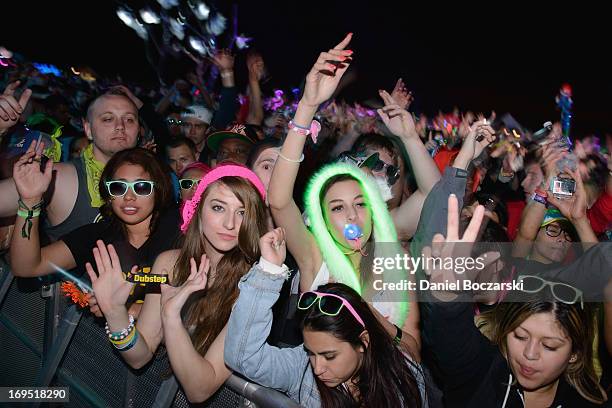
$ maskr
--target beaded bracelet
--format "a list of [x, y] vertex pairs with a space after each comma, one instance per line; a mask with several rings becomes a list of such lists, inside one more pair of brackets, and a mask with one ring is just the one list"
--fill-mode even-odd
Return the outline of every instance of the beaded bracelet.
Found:
[[106, 333], [111, 341], [117, 341], [124, 340], [131, 332], [134, 328], [134, 316], [130, 314], [129, 317], [129, 324], [127, 328], [125, 328], [118, 332], [111, 332], [108, 325], [108, 321], [107, 323], [106, 321], [105, 328]]
[[119, 351], [126, 351], [130, 349], [137, 343], [139, 335], [138, 336], [138, 332], [135, 328], [135, 331], [134, 329], [129, 337], [128, 335], [128, 339], [121, 344], [117, 344], [113, 342], [112, 343], [114, 348], [118, 350]]
[[126, 338], [120, 341], [110, 340], [113, 345], [117, 348], [119, 346], [124, 346], [131, 341], [135, 334], [136, 330], [132, 329]]
[[122, 348], [118, 348], [116, 347], [118, 351], [123, 352], [127, 351], [134, 347], [137, 343], [138, 338], [139, 336], [137, 330], [134, 330], [134, 335], [131, 342], [124, 347]]

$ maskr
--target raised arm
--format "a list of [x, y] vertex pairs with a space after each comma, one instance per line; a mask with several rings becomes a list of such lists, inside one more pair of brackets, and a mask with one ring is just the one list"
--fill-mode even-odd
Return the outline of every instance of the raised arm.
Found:
[[389, 130], [401, 140], [408, 154], [419, 189], [414, 193], [399, 207], [390, 211], [400, 238], [405, 239], [412, 237], [416, 231], [421, 210], [425, 199], [430, 190], [440, 178], [440, 173], [417, 133], [412, 115], [395, 102], [389, 93], [385, 91], [378, 92], [386, 105], [377, 112]]
[[228, 331], [225, 342], [224, 356], [226, 364], [231, 368], [259, 384], [285, 392], [294, 393], [299, 386], [299, 380], [304, 370], [307, 357], [303, 347], [279, 349], [266, 343], [272, 324], [272, 307], [277, 300], [288, 271], [285, 266], [281, 266], [285, 256], [285, 246], [282, 242], [282, 233], [277, 229], [261, 237], [260, 244], [262, 255], [259, 264], [255, 265], [239, 283], [240, 295], [234, 306], [228, 325]]
[[[86, 263], [86, 270], [91, 280], [97, 304], [104, 316], [111, 331], [116, 332], [128, 327], [129, 323], [129, 316], [125, 305], [134, 284], [125, 280], [118, 255], [112, 245], [107, 246], [101, 241], [97, 241], [97, 247], [93, 250], [98, 276], [90, 263]], [[138, 336], [136, 343], [131, 349], [119, 353], [130, 366], [136, 369], [143, 367], [151, 360], [162, 339], [160, 294], [147, 294], [136, 325]], [[152, 268], [152, 274], [166, 274], [171, 270], [175, 257], [172, 250], [159, 255]], [[133, 267], [132, 272], [136, 271], [138, 267]]]
[[11, 268], [14, 275], [21, 277], [34, 277], [54, 273], [51, 263], [65, 269], [73, 269], [76, 265], [72, 253], [63, 241], [58, 241], [41, 249], [39, 235], [39, 228], [40, 214], [43, 209], [43, 196], [51, 181], [53, 165], [53, 161], [49, 159], [43, 172], [39, 169], [44, 145], [36, 146], [36, 141], [34, 141], [23, 156], [16, 162], [13, 168], [13, 178], [19, 198], [19, 211], [15, 223], [15, 231], [12, 235], [10, 249]]
[[[307, 136], [295, 128], [289, 130], [274, 168], [269, 187], [269, 202], [273, 217], [276, 225], [285, 229], [288, 249], [295, 258], [300, 270], [300, 285], [303, 290], [308, 290], [314, 279], [322, 263], [322, 256], [314, 240], [303, 223], [300, 211], [293, 199], [293, 191]], [[293, 121], [294, 125], [304, 128], [309, 129], [318, 106], [330, 98], [348, 67], [352, 51], [344, 50], [352, 38], [352, 34], [348, 34], [344, 40], [335, 47], [327, 52], [322, 52], [307, 76], [304, 94], [300, 101]]]
[[[536, 238], [546, 211], [546, 205], [531, 198], [522, 213], [518, 231], [514, 241], [512, 255], [515, 257], [526, 257], [531, 251], [531, 247]], [[536, 191], [537, 195], [544, 195], [546, 199], [552, 196], [549, 191], [550, 185], [550, 180], [557, 175], [557, 162], [563, 158], [565, 151], [553, 148], [548, 145], [543, 147], [542, 161], [545, 171], [545, 178], [542, 183]]]
[[576, 187], [574, 195], [568, 199], [559, 199], [551, 195], [549, 196], [548, 201], [553, 205], [558, 208], [561, 213], [572, 222], [585, 250], [589, 249], [593, 244], [599, 242], [590, 224], [587, 214], [587, 200], [586, 193], [582, 179], [578, 170], [574, 171], [566, 167], [565, 172], [569, 174], [576, 183]]
[[247, 66], [249, 74], [249, 82], [248, 86], [249, 92], [249, 110], [246, 122], [247, 124], [261, 125], [264, 118], [264, 114], [262, 97], [262, 93], [260, 85], [260, 81], [263, 75], [264, 67], [264, 61], [260, 54], [252, 54], [247, 57]]
[[[2, 136], [7, 133], [10, 128], [15, 125], [26, 106], [31, 95], [31, 90], [27, 89], [23, 91], [18, 101], [15, 97], [15, 91], [20, 84], [20, 81], [16, 81], [9, 84], [0, 97], [0, 140], [2, 140]], [[18, 210], [17, 201], [19, 197], [12, 178], [0, 181], [0, 217], [14, 216]]]

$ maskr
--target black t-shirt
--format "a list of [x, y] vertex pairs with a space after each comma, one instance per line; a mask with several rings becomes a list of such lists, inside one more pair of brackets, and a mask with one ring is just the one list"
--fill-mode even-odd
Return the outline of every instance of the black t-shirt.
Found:
[[[119, 224], [103, 220], [98, 223], [86, 225], [77, 229], [62, 237], [61, 240], [67, 245], [73, 256], [77, 265], [75, 269], [77, 276], [83, 276], [88, 280], [85, 270], [85, 263], [90, 262], [95, 269], [96, 264], [93, 255], [93, 249], [96, 245], [96, 240], [101, 240], [106, 244], [113, 244], [121, 262], [123, 272], [128, 273], [134, 265], [138, 265], [139, 269], [137, 273], [150, 273], [153, 263], [159, 254], [167, 250], [178, 248], [181, 235], [179, 227], [180, 223], [180, 216], [177, 208], [173, 207], [161, 215], [153, 232], [140, 248], [133, 247], [125, 236]], [[138, 284], [127, 303], [137, 302], [141, 303], [144, 299], [144, 295], [151, 290], [159, 289], [159, 285], [152, 285]]]

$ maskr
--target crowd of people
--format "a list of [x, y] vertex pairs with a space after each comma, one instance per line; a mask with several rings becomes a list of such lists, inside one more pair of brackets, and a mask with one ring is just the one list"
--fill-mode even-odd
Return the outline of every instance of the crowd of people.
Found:
[[[60, 267], [91, 283], [92, 291], [73, 286], [70, 293], [95, 316], [120, 358], [133, 369], [145, 369], [163, 343], [174, 375], [191, 403], [207, 401], [233, 373], [279, 391], [305, 407], [605, 407], [612, 387], [612, 135], [574, 137], [571, 144], [561, 123], [550, 124], [537, 133], [523, 129], [505, 115], [464, 112], [439, 113], [431, 119], [409, 112], [412, 96], [400, 78], [393, 89], [378, 91], [379, 106], [351, 105], [335, 98], [354, 57], [349, 33], [339, 44], [317, 56], [301, 89], [264, 95], [261, 82], [265, 71], [264, 57], [252, 51], [240, 68], [229, 51], [221, 50], [211, 59], [219, 73], [217, 83], [206, 83], [194, 73], [166, 88], [152, 90], [66, 72], [45, 75], [24, 60], [3, 70], [0, 104], [0, 212], [2, 239], [14, 276], [24, 278], [51, 275]], [[395, 264], [378, 271], [379, 261], [403, 257], [458, 260], [469, 256], [483, 260], [481, 267], [462, 269], [423, 262], [414, 270]], [[234, 74], [241, 69], [248, 73], [247, 89], [237, 87]], [[488, 284], [489, 290], [469, 291], [465, 282]]]

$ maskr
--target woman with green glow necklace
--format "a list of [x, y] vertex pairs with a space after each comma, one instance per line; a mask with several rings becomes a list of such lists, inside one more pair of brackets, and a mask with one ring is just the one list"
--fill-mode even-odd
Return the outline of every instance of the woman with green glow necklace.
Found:
[[[371, 266], [374, 258], [393, 256], [401, 251], [392, 219], [373, 178], [355, 166], [348, 164], [335, 164], [323, 167], [311, 180], [306, 192], [307, 214], [311, 230], [304, 225], [299, 209], [291, 197], [306, 139], [310, 135], [316, 137], [318, 123], [312, 121], [318, 106], [331, 97], [352, 59], [353, 52], [345, 49], [352, 37], [350, 33], [341, 43], [327, 52], [323, 52], [307, 76], [304, 94], [298, 105], [297, 111], [289, 126], [289, 132], [279, 154], [269, 186], [269, 204], [276, 225], [285, 229], [287, 247], [299, 265], [301, 291], [308, 291], [330, 281], [342, 282], [350, 286], [370, 302], [389, 334], [399, 339], [408, 349], [413, 358], [418, 359], [420, 341], [418, 323], [418, 308], [414, 299], [408, 299], [407, 291], [380, 291], [373, 281], [397, 282], [407, 277], [405, 271], [389, 270], [382, 275], [373, 275]], [[387, 124], [389, 118], [403, 115], [405, 111], [393, 104], [389, 104], [379, 112]], [[403, 328], [404, 336], [397, 326]]]

